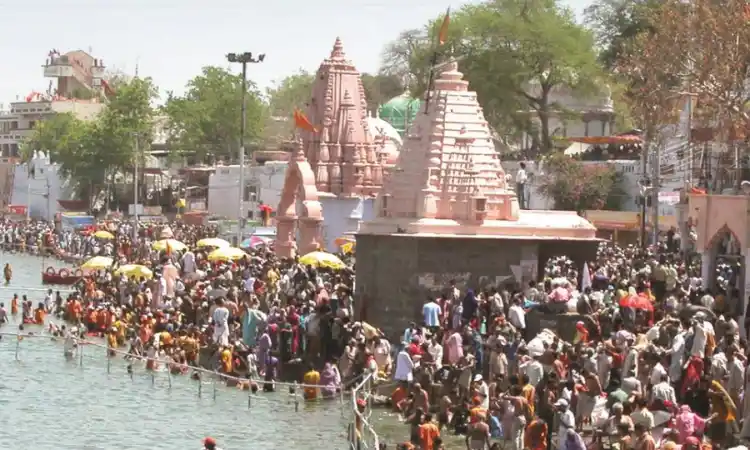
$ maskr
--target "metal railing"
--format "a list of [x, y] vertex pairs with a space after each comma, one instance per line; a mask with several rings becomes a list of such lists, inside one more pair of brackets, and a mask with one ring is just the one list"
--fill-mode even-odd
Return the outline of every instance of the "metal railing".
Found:
[[[375, 376], [375, 372], [369, 372], [364, 377], [351, 391], [351, 402], [354, 421], [349, 427], [349, 443], [352, 450], [372, 449], [379, 450], [380, 446], [379, 438], [377, 434], [369, 421], [372, 413], [372, 405], [373, 391]], [[359, 406], [361, 401], [364, 402], [364, 407]]]
[[[168, 389], [172, 389], [173, 385], [172, 380], [174, 376], [183, 376], [172, 374], [171, 369], [178, 368], [198, 377], [197, 392], [197, 397], [202, 398], [204, 394], [204, 376], [208, 379], [211, 385], [211, 397], [216, 400], [219, 382], [233, 381], [238, 385], [247, 386], [248, 393], [247, 404], [248, 409], [252, 407], [253, 402], [258, 401], [273, 402], [270, 398], [253, 393], [248, 384], [255, 383], [259, 388], [269, 382], [265, 380], [237, 377], [220, 372], [170, 361], [165, 359], [134, 355], [120, 349], [112, 348], [105, 342], [105, 344], [81, 338], [75, 338], [76, 344], [74, 358], [80, 367], [84, 367], [84, 354], [89, 354], [93, 357], [106, 358], [106, 370], [109, 375], [112, 371], [112, 362], [115, 354], [130, 358], [127, 362], [127, 372], [130, 378], [134, 378], [135, 367], [134, 363], [138, 362], [145, 363], [151, 362], [158, 365], [166, 367], [166, 370], [157, 370], [145, 369], [150, 376], [152, 385], [156, 384], [157, 377], [166, 376]], [[15, 361], [21, 361], [23, 340], [41, 338], [41, 342], [49, 342], [58, 343], [65, 338], [44, 332], [36, 334], [0, 332], [0, 337], [9, 337], [15, 340]], [[294, 404], [295, 411], [299, 411], [299, 407], [302, 400], [300, 389], [309, 388], [318, 389], [322, 386], [295, 382], [291, 383], [287, 382], [273, 381], [274, 386], [289, 387], [290, 402]], [[342, 417], [344, 416], [346, 404], [343, 388], [339, 400]], [[86, 347], [102, 349], [98, 356], [92, 351], [86, 351]], [[307, 402], [324, 400], [321, 398], [303, 400]]]

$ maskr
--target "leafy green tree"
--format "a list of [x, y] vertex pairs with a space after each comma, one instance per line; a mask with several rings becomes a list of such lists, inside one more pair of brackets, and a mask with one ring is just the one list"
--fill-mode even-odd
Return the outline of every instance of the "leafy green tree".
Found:
[[[169, 133], [168, 142], [175, 155], [193, 155], [197, 160], [206, 161], [216, 158], [232, 161], [238, 153], [241, 122], [242, 81], [241, 76], [219, 67], [209, 66], [203, 68], [202, 73], [188, 82], [186, 92], [182, 97], [170, 92], [162, 111], [168, 118], [167, 132]], [[248, 81], [246, 94], [247, 114], [245, 140], [247, 150], [261, 136], [267, 111], [254, 82]]]
[[373, 111], [386, 102], [404, 92], [404, 87], [399, 77], [392, 75], [363, 73], [361, 76], [362, 82], [366, 97], [369, 111]]
[[430, 25], [420, 28], [406, 30], [400, 33], [397, 39], [387, 44], [382, 53], [380, 71], [381, 75], [391, 76], [400, 80], [402, 86], [406, 87], [414, 94], [419, 95], [424, 92], [428, 83], [430, 64], [434, 49], [430, 41], [432, 36], [430, 32]]
[[275, 83], [273, 87], [268, 89], [266, 93], [268, 101], [270, 115], [275, 117], [284, 118], [291, 118], [295, 109], [305, 109], [309, 102], [311, 97], [312, 86], [316, 75], [301, 69], [297, 73], [290, 75]]
[[[553, 92], [564, 92], [581, 98], [599, 92], [603, 75], [597, 60], [592, 33], [577, 23], [572, 12], [562, 6], [555, 0], [488, 0], [478, 4], [469, 4], [452, 14], [448, 42], [438, 49], [436, 36], [443, 16], [427, 25], [427, 39], [411, 41], [394, 46], [403, 53], [392, 52], [393, 44], [385, 52], [394, 60], [404, 60], [400, 55], [409, 53], [410, 70], [419, 75], [411, 91], [418, 95], [427, 86], [421, 83], [431, 64], [431, 55], [439, 50], [442, 60], [452, 56], [460, 59], [461, 69], [478, 95], [488, 121], [500, 135], [521, 130], [528, 132], [537, 129], [538, 149], [543, 152], [549, 152], [553, 147], [550, 119], [559, 113], [569, 113], [551, 99]], [[534, 129], [531, 125], [534, 121], [538, 124]]]
[[619, 210], [626, 195], [623, 185], [623, 178], [614, 166], [603, 164], [586, 165], [563, 154], [559, 153], [548, 157], [544, 163], [546, 175], [543, 176], [539, 189], [539, 193], [553, 200], [557, 210], [570, 210], [580, 212], [587, 210]]
[[595, 0], [585, 11], [585, 23], [593, 31], [599, 51], [599, 59], [606, 69], [614, 69], [618, 63], [626, 54], [629, 46], [633, 44], [635, 38], [642, 33], [655, 31], [651, 21], [655, 11], [659, 9], [661, 0]]
[[136, 155], [136, 138], [142, 144], [139, 149], [140, 155], [148, 150], [146, 143], [151, 142], [153, 135], [154, 109], [151, 105], [157, 96], [157, 89], [149, 78], [133, 78], [118, 85], [102, 112], [91, 120], [82, 120], [69, 113], [55, 115], [47, 120], [38, 122], [32, 134], [22, 145], [22, 154], [24, 159], [29, 159], [35, 150], [49, 152], [51, 160], [60, 164], [60, 173], [69, 178], [76, 184], [80, 196], [93, 202], [106, 184], [107, 177], [115, 173], [132, 168]]

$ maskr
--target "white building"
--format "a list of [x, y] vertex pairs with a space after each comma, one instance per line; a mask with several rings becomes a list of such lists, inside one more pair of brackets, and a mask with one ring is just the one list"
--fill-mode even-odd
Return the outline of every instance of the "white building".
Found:
[[16, 164], [10, 175], [12, 179], [12, 191], [10, 195], [10, 205], [27, 205], [29, 217], [39, 219], [52, 220], [56, 213], [61, 210], [57, 200], [70, 198], [71, 188], [65, 179], [58, 172], [59, 166], [50, 162], [49, 156], [43, 152], [36, 152], [28, 163]]
[[[258, 218], [258, 208], [261, 202], [275, 208], [279, 204], [283, 188], [287, 163], [278, 161], [269, 161], [263, 165], [245, 167], [245, 174], [244, 204], [243, 209], [248, 219]], [[208, 212], [213, 215], [235, 219], [237, 215], [239, 202], [239, 178], [240, 172], [239, 165], [230, 165], [228, 166], [218, 166], [213, 174], [209, 176], [208, 193]]]
[[[550, 111], [550, 116], [548, 123], [551, 136], [562, 138], [569, 137], [606, 136], [614, 134], [614, 123], [615, 119], [614, 106], [609, 89], [605, 89], [601, 94], [584, 97], [572, 95], [565, 87], [556, 87], [549, 95], [549, 105], [559, 105]], [[533, 142], [531, 136], [525, 134], [521, 139], [520, 146], [522, 150], [529, 148]], [[534, 124], [539, 125], [538, 117], [535, 111], [524, 111], [530, 115]], [[531, 95], [538, 95], [538, 89], [533, 86], [529, 89]]]

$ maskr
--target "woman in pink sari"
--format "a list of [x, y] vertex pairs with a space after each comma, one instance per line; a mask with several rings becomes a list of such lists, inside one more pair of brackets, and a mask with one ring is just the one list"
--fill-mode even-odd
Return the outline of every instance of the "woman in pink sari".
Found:
[[705, 425], [705, 420], [691, 411], [691, 408], [687, 405], [682, 405], [679, 412], [676, 417], [675, 423], [675, 427], [678, 433], [678, 444], [684, 444], [689, 437], [694, 436], [696, 432], [702, 432]]

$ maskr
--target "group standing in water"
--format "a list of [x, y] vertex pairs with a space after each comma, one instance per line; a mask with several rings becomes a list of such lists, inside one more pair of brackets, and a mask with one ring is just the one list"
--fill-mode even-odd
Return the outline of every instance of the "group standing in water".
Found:
[[18, 294], [14, 294], [10, 302], [10, 315], [5, 308], [5, 303], [0, 301], [0, 325], [10, 322], [10, 318], [15, 318], [21, 315], [21, 323], [28, 324], [44, 325], [47, 314], [52, 310], [43, 302], [39, 302], [36, 308], [33, 306], [33, 302], [24, 295], [20, 300]]

